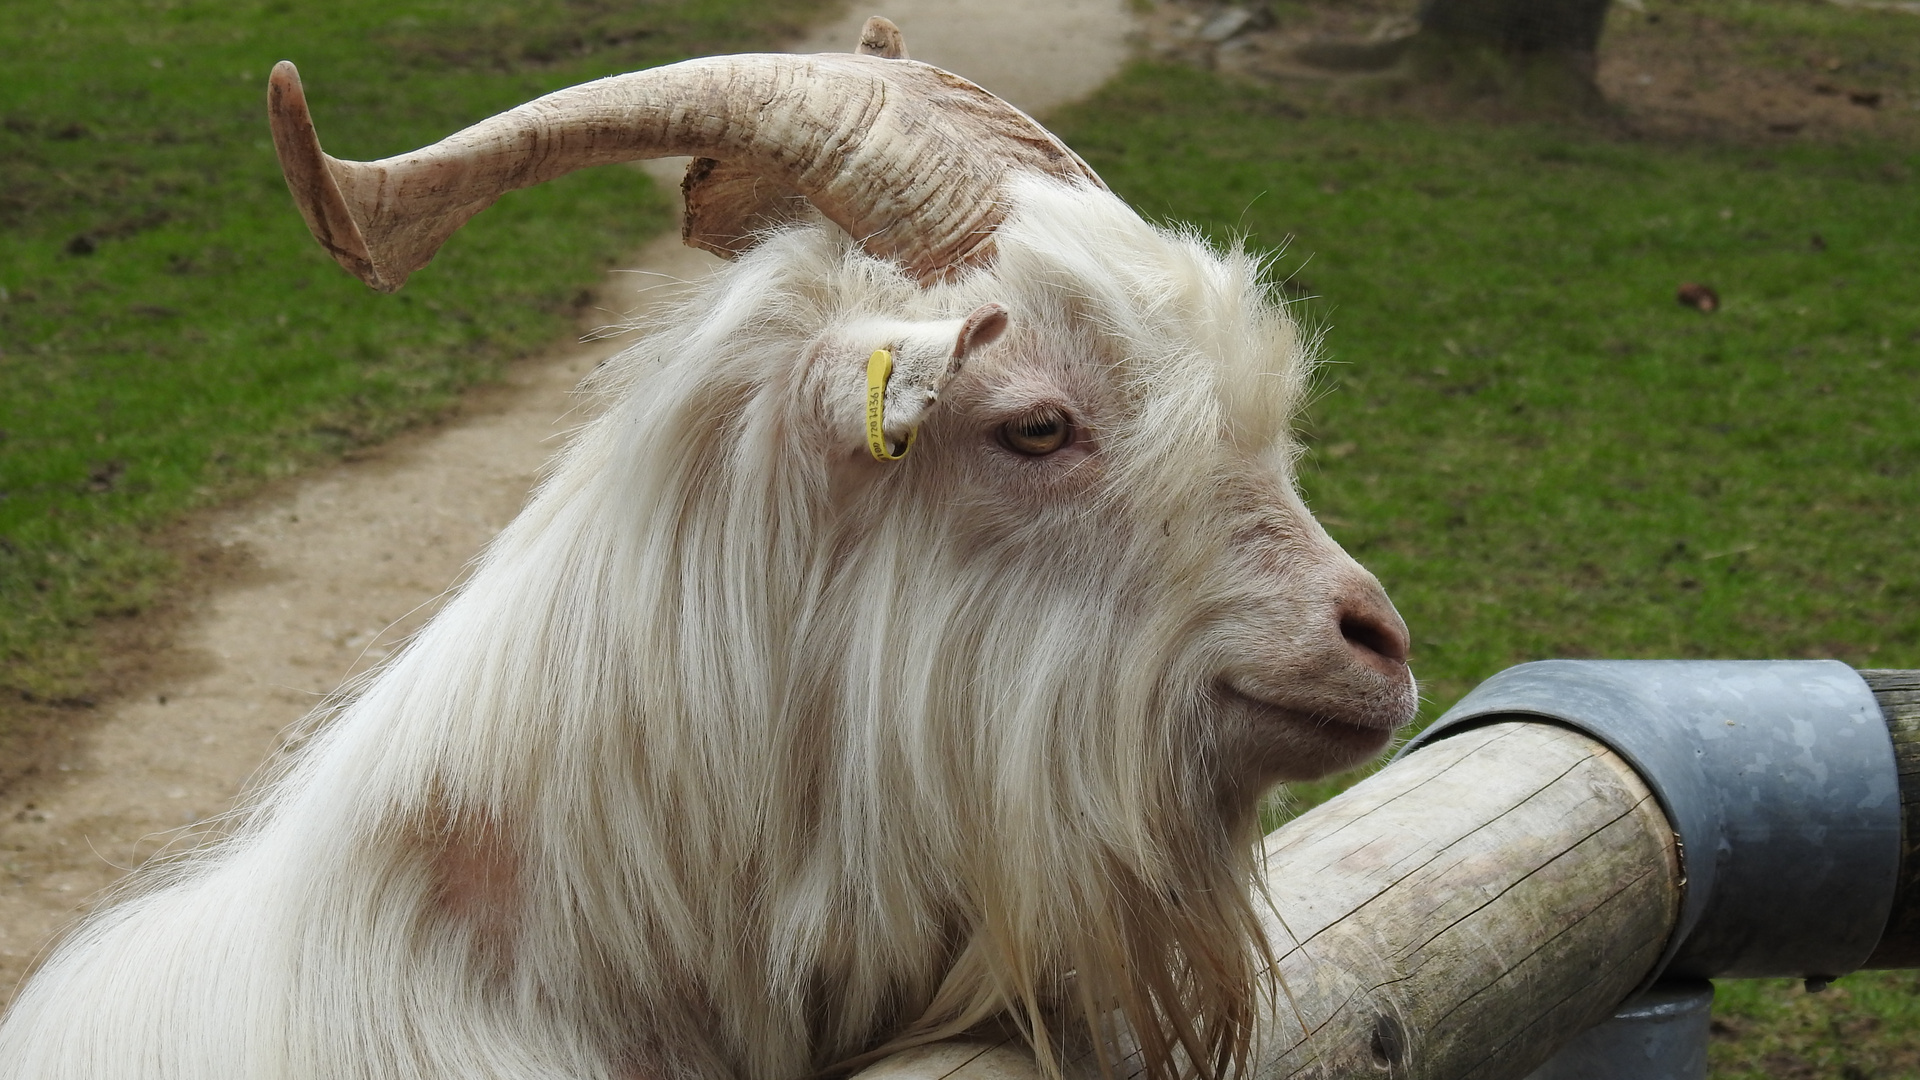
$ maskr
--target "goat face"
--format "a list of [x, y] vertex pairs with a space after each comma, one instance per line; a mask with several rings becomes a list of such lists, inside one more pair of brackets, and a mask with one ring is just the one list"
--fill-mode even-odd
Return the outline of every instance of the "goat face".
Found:
[[[1019, 188], [1018, 209], [999, 230], [999, 264], [964, 282], [903, 302], [961, 312], [959, 319], [848, 318], [814, 344], [805, 400], [828, 420], [818, 450], [828, 462], [847, 602], [885, 609], [887, 596], [944, 597], [926, 629], [890, 633], [892, 664], [912, 670], [921, 655], [947, 665], [976, 654], [957, 696], [1001, 695], [977, 720], [1025, 709], [1085, 718], [1089, 730], [1056, 738], [1129, 739], [1142, 748], [1179, 740], [1218, 797], [1241, 808], [1276, 780], [1318, 777], [1376, 753], [1415, 710], [1406, 630], [1374, 578], [1337, 547], [1306, 509], [1294, 483], [1295, 444], [1288, 429], [1308, 377], [1309, 360], [1293, 321], [1264, 294], [1255, 261], [1152, 229], [1107, 195], [1036, 180]], [[865, 359], [878, 347], [899, 357], [886, 402], [890, 440], [918, 427], [911, 453], [902, 461], [876, 461], [861, 438]], [[914, 578], [871, 578], [883, 542], [913, 551]]]

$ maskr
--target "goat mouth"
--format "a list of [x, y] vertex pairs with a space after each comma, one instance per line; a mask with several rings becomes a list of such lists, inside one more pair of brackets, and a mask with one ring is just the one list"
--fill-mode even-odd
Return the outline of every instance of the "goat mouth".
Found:
[[1307, 708], [1274, 701], [1239, 689], [1224, 680], [1218, 689], [1227, 706], [1246, 716], [1261, 728], [1284, 730], [1363, 755], [1375, 753], [1386, 747], [1396, 732], [1409, 718], [1400, 709], [1371, 707], [1364, 705], [1337, 709], [1323, 706]]

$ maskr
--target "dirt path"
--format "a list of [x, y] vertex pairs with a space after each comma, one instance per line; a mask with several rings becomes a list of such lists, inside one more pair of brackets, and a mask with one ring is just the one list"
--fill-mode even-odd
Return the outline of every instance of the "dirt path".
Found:
[[[538, 472], [576, 416], [569, 393], [581, 377], [621, 342], [562, 346], [512, 369], [506, 386], [472, 395], [459, 422], [394, 441], [361, 461], [326, 470], [277, 496], [234, 508], [208, 522], [208, 542], [242, 557], [226, 561], [255, 568], [215, 592], [158, 665], [167, 672], [138, 694], [106, 705], [108, 716], [53, 778], [0, 804], [0, 1006], [55, 932], [134, 866], [164, 848], [190, 843], [195, 825], [226, 810], [251, 775], [280, 747], [283, 733], [347, 677], [377, 663], [425, 618], [471, 557], [516, 513]], [[1128, 0], [892, 0], [882, 10], [902, 26], [912, 56], [960, 72], [1035, 114], [1085, 94], [1110, 77], [1128, 55]], [[671, 283], [698, 278], [717, 262], [665, 236], [634, 257], [635, 273], [616, 273], [604, 286], [599, 307], [606, 322], [671, 293]], [[792, 46], [801, 52], [849, 50], [868, 11], [864, 5]], [[649, 171], [676, 184], [680, 169], [655, 162]]]

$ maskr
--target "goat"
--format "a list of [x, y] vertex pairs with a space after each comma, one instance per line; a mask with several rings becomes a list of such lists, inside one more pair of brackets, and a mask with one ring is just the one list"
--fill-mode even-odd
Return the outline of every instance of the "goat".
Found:
[[397, 159], [345, 163], [321, 154], [292, 65], [275, 68], [270, 99], [283, 168], [314, 234], [347, 269], [390, 291], [495, 196], [588, 163], [689, 152], [687, 239], [736, 258], [592, 380], [606, 402], [437, 618], [321, 725], [225, 840], [148, 873], [140, 890], [79, 926], [27, 985], [0, 1032], [4, 1080], [440, 1077], [785, 1080], [852, 1067], [891, 1050], [988, 1027], [1019, 1033], [1048, 1068], [1086, 1051], [1160, 1079], [1231, 1076], [1245, 1066], [1260, 994], [1253, 857], [1259, 799], [1278, 782], [1345, 768], [1382, 748], [1415, 708], [1405, 628], [1375, 580], [1319, 528], [1296, 491], [1291, 423], [1310, 373], [1310, 343], [1262, 285], [1258, 259], [1145, 223], [1040, 125], [960, 78], [910, 60], [877, 22], [861, 55], [711, 57], [564, 90]]

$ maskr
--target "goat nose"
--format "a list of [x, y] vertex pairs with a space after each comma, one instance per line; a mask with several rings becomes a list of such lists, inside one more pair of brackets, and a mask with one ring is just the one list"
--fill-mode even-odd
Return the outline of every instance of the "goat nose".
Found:
[[1363, 663], [1386, 674], [1397, 674], [1406, 667], [1410, 651], [1410, 634], [1404, 622], [1382, 592], [1376, 589], [1343, 599], [1337, 611], [1339, 629], [1342, 636]]

